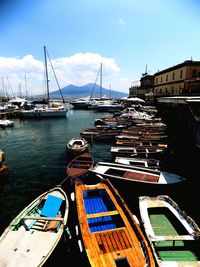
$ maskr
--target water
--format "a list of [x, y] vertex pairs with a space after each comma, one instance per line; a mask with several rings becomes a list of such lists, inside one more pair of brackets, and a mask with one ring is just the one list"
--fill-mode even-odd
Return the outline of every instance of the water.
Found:
[[[66, 144], [71, 138], [79, 136], [80, 132], [89, 127], [94, 127], [94, 119], [106, 116], [111, 114], [105, 113], [98, 113], [88, 110], [78, 110], [70, 109], [67, 114], [67, 118], [40, 120], [24, 120], [14, 119], [15, 125], [13, 128], [8, 128], [0, 131], [0, 149], [4, 149], [6, 153], [6, 158], [5, 165], [10, 167], [9, 173], [1, 177], [0, 186], [0, 234], [16, 215], [27, 205], [40, 194], [52, 187], [62, 182], [66, 176], [65, 168], [69, 161], [69, 157], [66, 152]], [[168, 194], [199, 224], [200, 220], [196, 202], [199, 203], [199, 195], [195, 193], [194, 189], [198, 187], [198, 175], [196, 165], [198, 165], [197, 156], [188, 150], [179, 150], [179, 153], [171, 153], [165, 158], [165, 162], [169, 169], [182, 175], [187, 178], [186, 182], [170, 186], [164, 186], [160, 188], [144, 186], [140, 187], [136, 187], [134, 183], [130, 184], [119, 182], [114, 184], [133, 212], [138, 216], [138, 196], [146, 194], [152, 195], [161, 194]], [[110, 150], [111, 144], [101, 144], [99, 143], [90, 145], [90, 151], [94, 157], [95, 163], [99, 161], [112, 161]], [[67, 254], [68, 249], [64, 243], [64, 249], [57, 249], [54, 256], [51, 257], [52, 263], [47, 266], [55, 265], [56, 260], [61, 257], [67, 257], [76, 255], [77, 251], [71, 249], [71, 252]]]

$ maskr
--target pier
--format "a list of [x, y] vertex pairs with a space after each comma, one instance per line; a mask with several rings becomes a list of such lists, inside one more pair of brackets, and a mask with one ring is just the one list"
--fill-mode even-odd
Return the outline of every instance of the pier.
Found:
[[189, 141], [191, 146], [193, 145], [200, 149], [200, 96], [177, 96], [175, 97], [164, 97], [158, 98], [157, 103], [157, 107], [159, 115], [168, 126], [173, 129], [176, 134], [177, 142], [182, 141], [182, 145], [187, 145]]
[[19, 118], [20, 112], [19, 110], [12, 110], [10, 111], [1, 111], [0, 114], [0, 119], [1, 119], [8, 118], [6, 119], [13, 118]]

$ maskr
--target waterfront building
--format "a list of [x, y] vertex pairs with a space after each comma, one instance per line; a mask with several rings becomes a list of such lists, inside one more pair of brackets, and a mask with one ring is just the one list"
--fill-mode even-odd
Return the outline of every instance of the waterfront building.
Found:
[[155, 98], [167, 96], [183, 96], [200, 95], [200, 61], [187, 60], [181, 63], [158, 72], [153, 75], [149, 75], [147, 72], [143, 74], [140, 80], [140, 86], [131, 86], [129, 89], [129, 96], [131, 97], [136, 96], [142, 98], [146, 100], [150, 97], [155, 99]]
[[200, 61], [187, 60], [182, 63], [179, 64], [158, 72], [154, 74], [154, 95], [159, 96], [167, 96], [194, 95], [200, 95]]

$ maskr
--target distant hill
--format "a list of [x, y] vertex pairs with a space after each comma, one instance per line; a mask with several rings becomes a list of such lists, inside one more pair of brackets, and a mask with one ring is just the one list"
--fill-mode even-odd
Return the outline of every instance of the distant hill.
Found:
[[[61, 91], [64, 98], [69, 98], [69, 99], [81, 97], [90, 96], [91, 96], [92, 93], [92, 97], [100, 97], [100, 86], [92, 83], [90, 83], [83, 86], [68, 85], [68, 86], [61, 88]], [[108, 98], [120, 99], [120, 98], [129, 96], [128, 95], [128, 94], [104, 88], [102, 88], [102, 92], [101, 96], [105, 96]], [[60, 91], [58, 90], [50, 93], [50, 97], [55, 98], [60, 98], [61, 96]]]

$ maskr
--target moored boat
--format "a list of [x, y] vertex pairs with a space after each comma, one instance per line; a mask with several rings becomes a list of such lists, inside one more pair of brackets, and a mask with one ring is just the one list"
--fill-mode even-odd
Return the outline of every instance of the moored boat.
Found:
[[99, 128], [89, 128], [87, 129], [86, 129], [80, 133], [80, 136], [85, 139], [91, 142], [96, 141], [106, 141], [115, 140], [115, 136], [119, 134], [121, 131], [121, 129], [117, 129]]
[[160, 169], [160, 160], [156, 159], [144, 158], [125, 157], [116, 157], [115, 160], [116, 163], [125, 164], [125, 165], [138, 166], [150, 168], [155, 169]]
[[0, 266], [15, 267], [15, 266], [26, 267], [31, 267], [42, 266], [50, 256], [56, 247], [61, 238], [66, 226], [68, 217], [68, 211], [69, 207], [67, 195], [60, 186], [56, 186], [38, 197], [20, 212], [7, 227], [2, 234], [0, 238]]
[[116, 145], [129, 146], [133, 146], [146, 147], [144, 146], [151, 147], [162, 147], [166, 148], [168, 147], [167, 142], [163, 142], [153, 141], [149, 140], [145, 141], [126, 139], [119, 139], [117, 140], [116, 141]]
[[89, 143], [83, 138], [73, 138], [67, 142], [66, 149], [69, 152], [75, 154], [79, 154], [87, 151], [89, 147]]
[[76, 183], [75, 187], [76, 203], [80, 229], [83, 243], [90, 265], [94, 267], [111, 266], [150, 266], [156, 266], [148, 243], [135, 217], [131, 212], [127, 205], [116, 190], [108, 180], [102, 179], [99, 183], [91, 185], [87, 185], [80, 181]]
[[192, 218], [187, 215], [169, 196], [165, 195], [160, 195], [155, 197], [143, 196], [139, 196], [139, 206], [141, 217], [144, 227], [144, 229], [149, 240], [156, 259], [157, 265], [160, 267], [169, 267], [173, 266], [180, 267], [195, 267], [200, 266], [200, 253], [199, 249], [200, 245], [200, 230], [199, 228]]
[[6, 119], [0, 119], [0, 128], [4, 129], [7, 128], [15, 126], [14, 125], [14, 121]]
[[120, 146], [112, 146], [111, 149], [111, 153], [113, 157], [118, 156], [138, 157], [149, 158], [155, 158], [160, 159], [162, 152], [163, 154], [166, 148], [165, 147], [153, 146], [122, 146], [118, 145]]
[[133, 182], [145, 183], [158, 185], [159, 184], [172, 184], [181, 182], [185, 180], [185, 178], [174, 173], [157, 170], [152, 169], [144, 167], [135, 166], [131, 166], [123, 164], [104, 162], [98, 162], [90, 171], [101, 175], [105, 178], [109, 178], [120, 180], [125, 180]]
[[91, 153], [87, 152], [85, 152], [72, 159], [68, 164], [66, 168], [66, 170], [68, 177], [72, 178], [71, 179], [79, 177], [79, 178], [81, 177], [83, 178], [86, 173], [87, 173], [90, 168], [93, 168], [94, 162], [94, 160]]
[[6, 173], [9, 169], [9, 167], [4, 165], [1, 165], [0, 168], [0, 175]]

